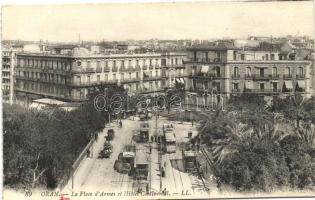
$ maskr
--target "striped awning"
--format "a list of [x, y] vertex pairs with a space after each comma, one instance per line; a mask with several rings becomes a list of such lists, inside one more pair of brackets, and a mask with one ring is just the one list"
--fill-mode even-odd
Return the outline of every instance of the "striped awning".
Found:
[[245, 88], [248, 89], [254, 89], [254, 86], [252, 81], [246, 81], [245, 84]]
[[208, 73], [209, 69], [209, 66], [203, 65], [201, 68], [201, 73]]
[[299, 88], [305, 88], [305, 81], [297, 81], [297, 84]]
[[293, 89], [293, 86], [292, 81], [285, 81], [285, 87], [288, 89]]

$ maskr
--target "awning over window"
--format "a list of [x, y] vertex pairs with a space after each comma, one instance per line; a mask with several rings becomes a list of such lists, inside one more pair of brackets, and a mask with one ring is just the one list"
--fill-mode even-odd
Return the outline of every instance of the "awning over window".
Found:
[[305, 81], [297, 81], [297, 84], [299, 88], [305, 88]]
[[292, 81], [285, 81], [285, 87], [288, 89], [293, 89], [293, 86]]
[[245, 84], [245, 88], [248, 89], [253, 89], [254, 87], [253, 82], [251, 81], [246, 81]]
[[150, 76], [149, 72], [143, 72], [143, 77], [149, 77]]
[[203, 65], [201, 68], [201, 73], [208, 73], [209, 69], [209, 66]]
[[185, 83], [184, 78], [180, 78], [181, 81], [184, 85]]

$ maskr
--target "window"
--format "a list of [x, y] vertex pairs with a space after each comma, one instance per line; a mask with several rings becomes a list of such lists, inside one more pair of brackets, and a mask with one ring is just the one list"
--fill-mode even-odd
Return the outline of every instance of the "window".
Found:
[[129, 72], [129, 79], [131, 79], [131, 72]]
[[241, 60], [245, 60], [245, 55], [243, 54], [241, 54]]
[[303, 67], [299, 67], [298, 69], [298, 73], [301, 77], [305, 74], [304, 73]]
[[89, 68], [91, 65], [90, 61], [87, 61], [87, 67]]
[[239, 75], [239, 68], [238, 67], [234, 67], [233, 70], [233, 77], [238, 77]]
[[278, 73], [277, 72], [277, 67], [273, 67], [272, 69], [272, 73], [273, 77], [276, 77]]
[[105, 66], [107, 69], [108, 65], [108, 61], [105, 61]]
[[100, 82], [100, 75], [97, 75], [97, 81]]
[[149, 65], [152, 66], [152, 59], [149, 60]]
[[215, 68], [216, 72], [216, 77], [220, 77], [220, 67], [217, 67]]
[[271, 54], [271, 60], [274, 60], [275, 59], [275, 55], [273, 54]]
[[114, 59], [113, 63], [113, 67], [116, 67], [116, 61]]
[[260, 74], [259, 73], [260, 77], [264, 77], [265, 73], [264, 75], [264, 68], [260, 68], [259, 70]]
[[237, 58], [237, 51], [233, 51], [233, 60], [236, 60]]
[[113, 74], [113, 80], [116, 80], [116, 74]]
[[121, 67], [124, 68], [125, 64], [124, 60], [122, 60], [121, 63]]
[[158, 75], [158, 71], [156, 69], [155, 74], [156, 78]]
[[136, 60], [136, 66], [139, 66], [139, 60]]
[[121, 75], [121, 80], [124, 80], [124, 73], [121, 73], [120, 77]]
[[87, 82], [90, 83], [91, 78], [89, 74], [87, 77]]
[[217, 82], [216, 85], [216, 90], [219, 91], [221, 90], [220, 83], [221, 82]]
[[153, 73], [154, 72], [150, 71], [150, 77], [153, 77]]
[[269, 55], [267, 54], [265, 54], [266, 60], [269, 60]]
[[81, 76], [76, 76], [76, 83], [82, 84], [81, 83]]
[[97, 67], [101, 67], [100, 62], [101, 61], [97, 61]]
[[105, 74], [105, 81], [108, 81], [108, 74]]
[[153, 88], [153, 85], [151, 81], [149, 84], [150, 90], [154, 89]]
[[178, 58], [175, 59], [175, 63], [177, 66], [178, 62]]
[[273, 88], [273, 92], [277, 92], [277, 88], [278, 86], [277, 82], [273, 82], [272, 84]]
[[139, 72], [136, 72], [136, 79], [140, 78], [139, 77]]
[[265, 84], [264, 83], [260, 83], [260, 90], [264, 90], [265, 88]]
[[291, 68], [290, 67], [286, 67], [285, 71], [285, 75], [288, 77], [291, 77]]
[[239, 84], [237, 83], [233, 83], [233, 89], [234, 91], [238, 91], [239, 89]]
[[128, 61], [128, 66], [131, 66], [131, 60]]

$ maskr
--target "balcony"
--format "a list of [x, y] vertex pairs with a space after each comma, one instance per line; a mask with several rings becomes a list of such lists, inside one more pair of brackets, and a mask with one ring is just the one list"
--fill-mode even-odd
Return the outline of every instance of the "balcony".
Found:
[[159, 80], [163, 77], [159, 76], [144, 76], [143, 79], [144, 81], [151, 80]]
[[254, 78], [254, 75], [250, 74], [245, 74], [245, 80], [250, 80]]
[[269, 94], [276, 93], [281, 93], [281, 89], [277, 89], [273, 88], [275, 89], [245, 89], [244, 92], [247, 93], [264, 93], [262, 94], [271, 93]]
[[107, 80], [103, 81], [89, 82], [83, 82], [85, 83], [79, 82], [75, 82], [69, 83], [70, 86], [77, 87], [91, 87], [104, 84], [116, 84], [118, 83], [118, 79], [114, 79], [116, 80]]
[[194, 59], [191, 59], [183, 62], [186, 63], [223, 63], [223, 60], [219, 58], [211, 58], [213, 59], [207, 58], [198, 58]]
[[104, 72], [110, 72], [110, 68], [108, 67], [104, 67]]
[[123, 83], [129, 83], [138, 82], [141, 80], [138, 78], [132, 78], [128, 79], [121, 79], [120, 82]]
[[153, 70], [154, 68], [153, 64], [152, 66], [151, 64], [149, 67], [149, 70]]
[[255, 74], [253, 78], [255, 80], [269, 80], [270, 78], [270, 74]]
[[284, 74], [283, 77], [283, 79], [292, 79], [293, 75], [292, 77], [292, 74]]
[[221, 74], [212, 74], [210, 73], [206, 74], [200, 73], [196, 73], [198, 74], [194, 74], [187, 76], [191, 78], [201, 79], [205, 79], [212, 80], [224, 78]]
[[270, 77], [270, 79], [275, 80], [279, 79], [280, 75], [279, 77], [279, 74], [271, 74]]
[[296, 77], [296, 79], [305, 79], [305, 74], [297, 74]]
[[140, 68], [137, 67], [133, 68], [133, 66], [130, 66], [127, 68], [128, 67], [124, 68], [120, 68], [120, 72], [129, 72], [136, 71], [140, 71]]
[[112, 67], [112, 72], [117, 72], [118, 71], [118, 67]]
[[184, 64], [177, 64], [173, 66], [176, 68], [185, 68]]
[[240, 79], [240, 74], [232, 74], [232, 79]]
[[142, 69], [145, 70], [149, 69], [148, 68], [148, 66], [147, 65], [143, 65]]
[[232, 89], [232, 93], [240, 93], [240, 89]]

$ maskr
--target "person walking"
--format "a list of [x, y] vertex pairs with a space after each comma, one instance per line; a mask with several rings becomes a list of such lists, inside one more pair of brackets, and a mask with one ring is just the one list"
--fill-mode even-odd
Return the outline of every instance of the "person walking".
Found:
[[87, 152], [87, 158], [91, 157], [90, 156], [90, 149], [88, 149]]

